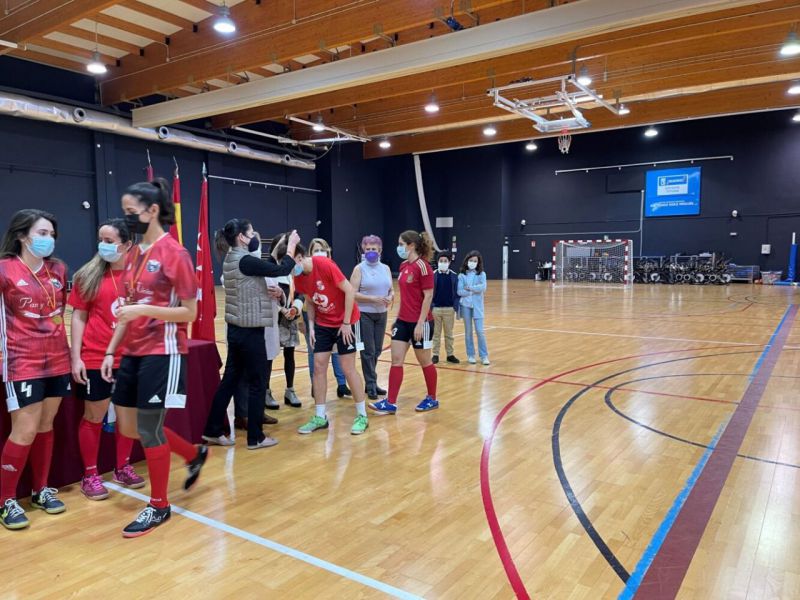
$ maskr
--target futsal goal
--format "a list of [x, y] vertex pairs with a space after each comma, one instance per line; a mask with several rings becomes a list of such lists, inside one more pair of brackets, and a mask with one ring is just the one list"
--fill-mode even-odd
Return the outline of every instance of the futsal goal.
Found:
[[633, 270], [632, 266], [633, 250], [633, 240], [615, 239], [617, 240], [556, 240], [553, 245], [553, 257], [552, 284], [557, 285], [577, 284], [586, 285], [627, 285], [632, 282]]

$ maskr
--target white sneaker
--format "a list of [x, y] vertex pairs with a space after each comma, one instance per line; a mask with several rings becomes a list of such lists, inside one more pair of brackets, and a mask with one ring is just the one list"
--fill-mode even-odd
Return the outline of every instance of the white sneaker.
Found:
[[489, 360], [488, 357], [482, 359], [482, 365], [487, 366], [491, 365]]
[[471, 364], [476, 364], [476, 359], [473, 357], [468, 357], [468, 363]]
[[223, 435], [216, 437], [201, 435], [202, 439], [211, 445], [227, 446], [231, 446], [235, 445], [235, 441]]
[[253, 445], [248, 444], [248, 450], [253, 450], [270, 447], [274, 446], [278, 444], [278, 440], [275, 439], [268, 436], [265, 437], [259, 444]]

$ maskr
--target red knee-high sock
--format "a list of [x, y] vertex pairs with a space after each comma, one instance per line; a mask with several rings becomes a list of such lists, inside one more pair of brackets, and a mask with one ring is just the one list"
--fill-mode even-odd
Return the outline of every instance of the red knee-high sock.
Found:
[[115, 429], [116, 455], [116, 469], [119, 470], [121, 469], [130, 462], [130, 453], [131, 455], [134, 440], [133, 439], [123, 435], [117, 426]]
[[438, 377], [435, 365], [431, 364], [422, 369], [427, 389], [427, 395], [433, 399], [436, 399], [437, 389], [437, 383]]
[[403, 378], [403, 366], [392, 366], [390, 369], [388, 390], [387, 399], [389, 403], [396, 404]]
[[98, 475], [97, 462], [100, 443], [102, 423], [93, 423], [83, 418], [79, 425], [78, 436], [80, 452], [85, 470], [84, 476]]
[[169, 428], [167, 427], [163, 427], [171, 451], [183, 457], [187, 463], [193, 460], [197, 455], [197, 448], [181, 436]]
[[4, 502], [8, 499], [17, 497], [17, 487], [19, 479], [27, 461], [31, 447], [17, 444], [8, 439], [5, 443], [0, 460], [0, 503]]
[[31, 447], [30, 455], [32, 472], [32, 489], [37, 492], [46, 486], [51, 464], [52, 455], [54, 440], [54, 432], [51, 430], [46, 432], [39, 432], [36, 437]]
[[144, 448], [147, 464], [151, 487], [151, 493], [150, 504], [158, 508], [164, 508], [169, 505], [167, 494], [171, 457], [169, 444], [164, 444], [156, 447]]

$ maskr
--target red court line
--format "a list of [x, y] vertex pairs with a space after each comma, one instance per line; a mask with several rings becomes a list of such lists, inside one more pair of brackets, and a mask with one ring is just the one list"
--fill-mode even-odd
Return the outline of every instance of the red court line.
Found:
[[675, 598], [680, 588], [722, 491], [767, 384], [780, 355], [798, 311], [798, 305], [792, 305], [777, 332], [760, 368], [755, 374], [695, 484], [685, 501], [633, 597], [659, 600]]

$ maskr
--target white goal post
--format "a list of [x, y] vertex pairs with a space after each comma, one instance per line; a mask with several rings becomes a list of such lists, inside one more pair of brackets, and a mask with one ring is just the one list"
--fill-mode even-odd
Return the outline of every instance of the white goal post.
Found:
[[553, 267], [551, 276], [553, 285], [579, 284], [584, 285], [627, 285], [632, 282], [633, 272], [633, 240], [614, 239], [616, 240], [558, 240], [553, 243]]

